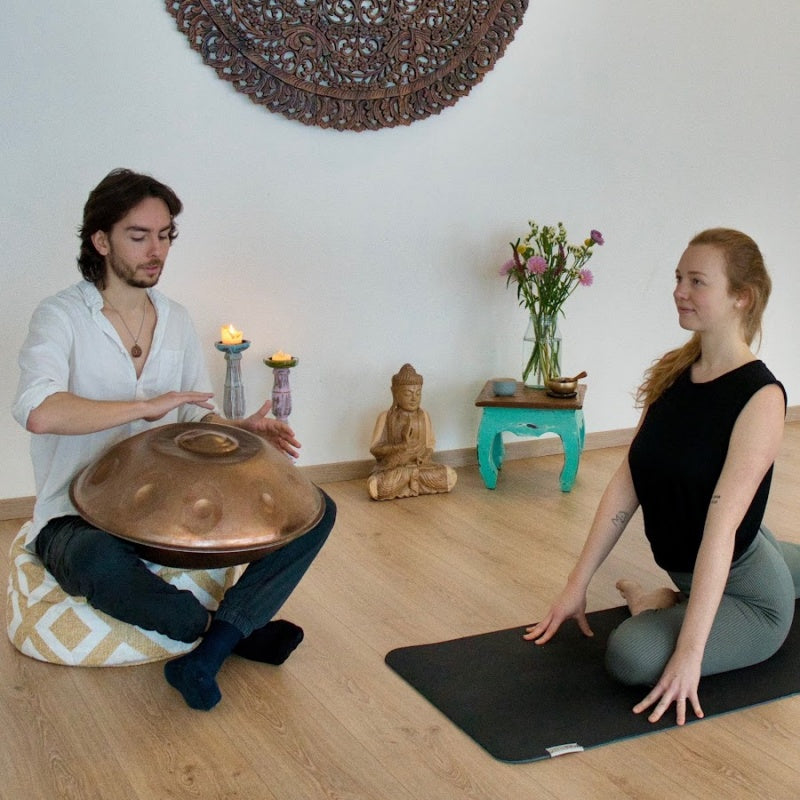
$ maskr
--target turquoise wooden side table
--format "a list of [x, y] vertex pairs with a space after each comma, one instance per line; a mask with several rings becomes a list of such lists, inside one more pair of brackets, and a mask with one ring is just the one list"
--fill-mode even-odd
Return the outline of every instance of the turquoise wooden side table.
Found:
[[477, 440], [477, 450], [480, 473], [487, 488], [494, 489], [497, 483], [498, 472], [502, 465], [504, 454], [503, 432], [507, 431], [519, 436], [534, 437], [550, 432], [557, 434], [561, 439], [564, 450], [564, 464], [560, 477], [561, 490], [569, 493], [575, 480], [585, 440], [585, 429], [583, 407], [586, 385], [579, 384], [576, 396], [569, 398], [556, 398], [549, 395], [546, 390], [529, 388], [518, 382], [513, 396], [495, 396], [491, 379], [485, 385], [474, 404], [483, 409]]

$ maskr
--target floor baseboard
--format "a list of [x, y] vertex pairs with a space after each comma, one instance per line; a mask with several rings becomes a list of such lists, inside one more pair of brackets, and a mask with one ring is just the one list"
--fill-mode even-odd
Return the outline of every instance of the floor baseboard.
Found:
[[[298, 467], [313, 483], [322, 484], [351, 480], [367, 479], [375, 462], [371, 459], [360, 460]], [[506, 442], [505, 460], [515, 460], [556, 454], [562, 452], [560, 439], [554, 435], [540, 438]], [[628, 428], [615, 430], [587, 433], [585, 441], [585, 449], [590, 450], [626, 445], [630, 443], [635, 429]], [[23, 519], [29, 518], [32, 514], [35, 496], [0, 499], [0, 520]], [[456, 468], [477, 465], [476, 447], [437, 452], [434, 457], [436, 461]], [[800, 422], [800, 406], [790, 406], [787, 410], [786, 423]]]
[[[333, 463], [298, 467], [308, 479], [317, 484], [324, 484], [342, 481], [365, 479], [370, 475], [375, 459], [354, 461]], [[505, 458], [508, 461], [554, 454], [562, 452], [560, 439], [554, 435], [540, 438], [506, 442]], [[15, 498], [0, 499], [0, 520], [23, 519], [31, 518], [35, 496]], [[634, 429], [620, 430], [586, 434], [585, 449], [596, 449], [628, 444]], [[477, 465], [476, 447], [439, 452], [433, 456], [436, 461], [456, 468]]]

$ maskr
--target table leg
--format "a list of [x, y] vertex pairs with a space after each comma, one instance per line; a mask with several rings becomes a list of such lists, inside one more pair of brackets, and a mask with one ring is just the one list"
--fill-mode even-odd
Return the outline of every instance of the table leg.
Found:
[[502, 431], [496, 431], [493, 438], [491, 451], [492, 459], [495, 469], [499, 471], [502, 467], [504, 456], [504, 444], [502, 436]]
[[572, 488], [577, 474], [585, 433], [581, 420], [576, 419], [575, 429], [564, 430], [559, 433], [561, 438], [564, 452], [564, 464], [560, 477], [560, 484], [562, 492], [570, 492]]
[[496, 488], [499, 467], [502, 463], [503, 452], [502, 435], [487, 419], [486, 411], [484, 411], [479, 428], [477, 446], [477, 451], [479, 470], [486, 487], [490, 489]]

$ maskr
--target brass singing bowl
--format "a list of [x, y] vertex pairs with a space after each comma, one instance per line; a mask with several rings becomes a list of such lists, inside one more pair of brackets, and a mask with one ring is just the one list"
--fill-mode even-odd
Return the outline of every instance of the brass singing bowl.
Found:
[[576, 392], [578, 383], [578, 381], [574, 379], [559, 378], [547, 379], [546, 386], [551, 393], [559, 395], [570, 395]]
[[321, 492], [280, 452], [256, 435], [232, 426], [207, 423], [179, 423], [154, 428], [119, 442], [77, 475], [70, 486], [71, 497], [80, 514], [95, 526], [136, 545], [143, 558], [165, 565], [192, 568], [220, 567], [250, 562], [298, 538], [317, 524], [325, 511]]
[[546, 387], [552, 394], [568, 396], [573, 394], [577, 391], [578, 383], [581, 378], [587, 377], [587, 371], [582, 371], [574, 377], [558, 377], [546, 380]]

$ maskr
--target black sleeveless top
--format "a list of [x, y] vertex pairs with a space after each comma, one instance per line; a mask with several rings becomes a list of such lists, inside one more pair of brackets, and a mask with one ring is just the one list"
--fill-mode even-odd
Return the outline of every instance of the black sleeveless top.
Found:
[[[691, 381], [691, 369], [687, 369], [648, 410], [641, 426], [631, 445], [628, 458], [634, 485], [643, 513], [645, 532], [658, 565], [667, 571], [692, 572], [700, 544], [711, 499], [725, 460], [733, 427], [741, 411], [756, 391], [767, 385], [778, 384], [786, 396], [784, 387], [759, 359], [748, 363], [709, 382], [696, 384]], [[750, 506], [737, 530], [733, 558], [738, 558], [754, 540], [763, 519], [773, 472], [771, 466], [757, 490]]]

